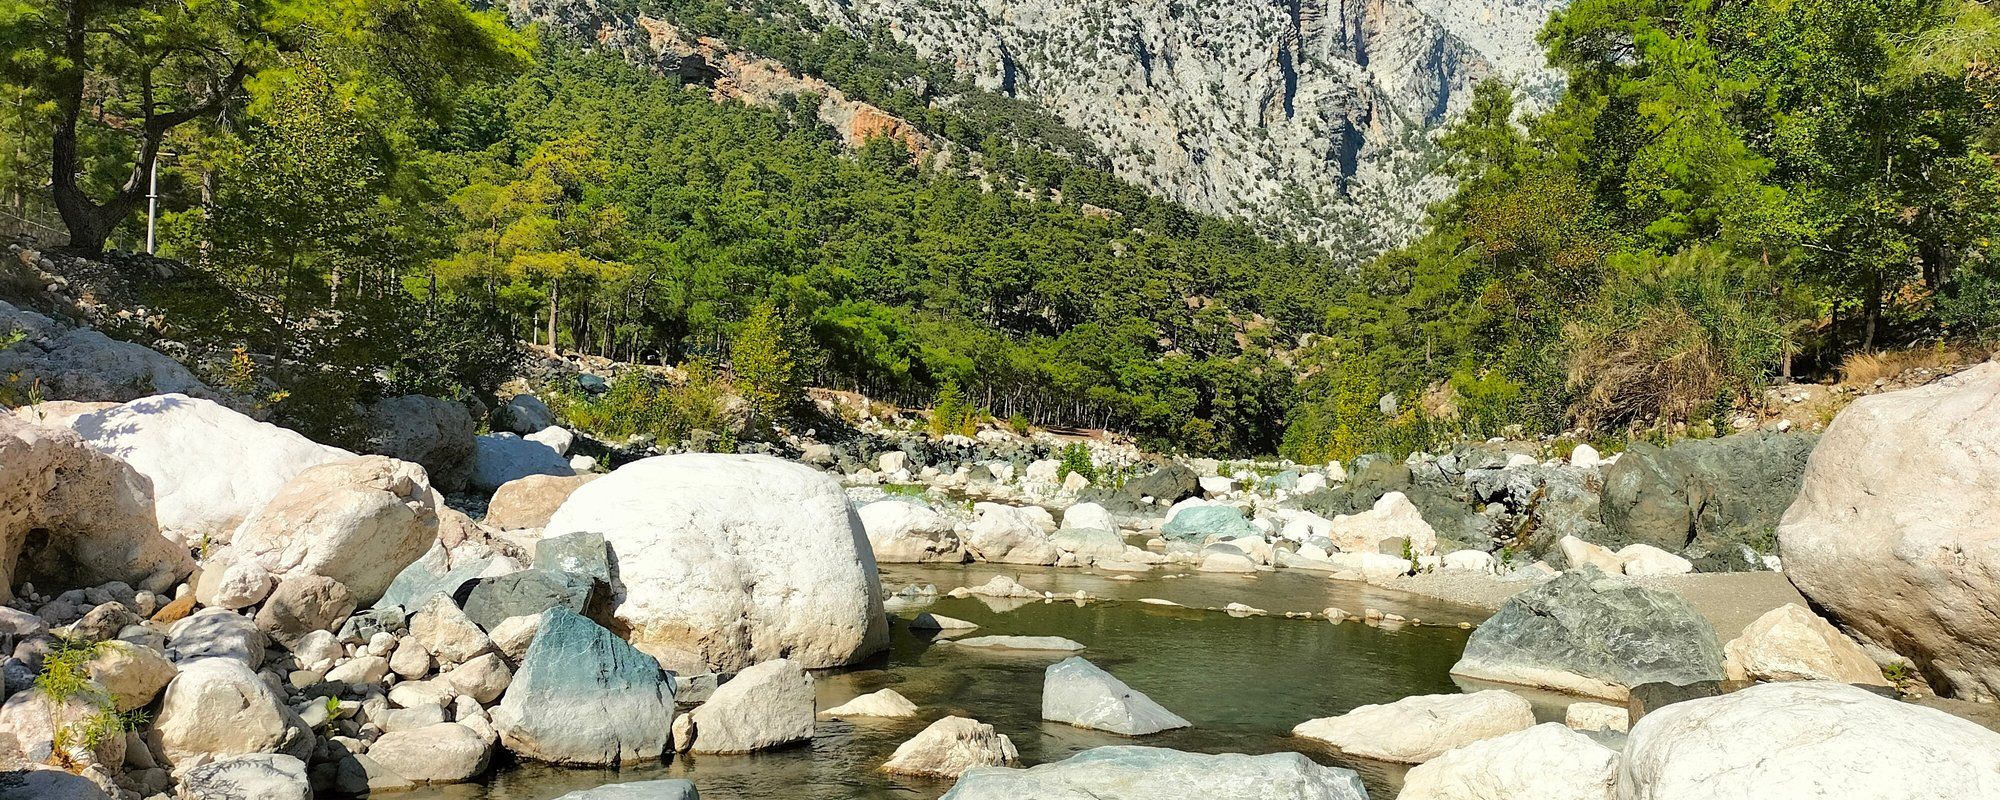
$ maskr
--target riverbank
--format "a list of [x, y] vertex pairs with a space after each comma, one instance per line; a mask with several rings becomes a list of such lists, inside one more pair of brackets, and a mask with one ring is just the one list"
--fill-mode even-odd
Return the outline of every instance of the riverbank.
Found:
[[[1681, 575], [1629, 578], [1634, 583], [1649, 588], [1670, 591], [1686, 599], [1712, 625], [1722, 640], [1732, 639], [1765, 613], [1790, 603], [1804, 606], [1808, 603], [1782, 572], [1748, 572], [1744, 573], [1694, 573]], [[1373, 584], [1380, 588], [1407, 593], [1489, 613], [1499, 610], [1508, 599], [1541, 583], [1545, 578], [1518, 578], [1461, 571], [1439, 571], [1395, 578]]]

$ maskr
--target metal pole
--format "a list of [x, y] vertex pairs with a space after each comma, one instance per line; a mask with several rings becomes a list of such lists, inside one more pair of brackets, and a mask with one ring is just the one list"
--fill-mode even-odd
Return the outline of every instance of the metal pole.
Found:
[[149, 176], [148, 211], [147, 224], [146, 251], [148, 255], [155, 255], [155, 224], [157, 204], [157, 179], [158, 157], [156, 156], [150, 166]]

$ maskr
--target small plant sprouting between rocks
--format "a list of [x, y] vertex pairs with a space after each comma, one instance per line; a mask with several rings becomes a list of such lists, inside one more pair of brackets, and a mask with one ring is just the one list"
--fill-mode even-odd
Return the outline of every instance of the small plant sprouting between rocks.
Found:
[[[85, 765], [79, 762], [79, 754], [92, 752], [111, 738], [142, 727], [147, 719], [142, 709], [123, 713], [117, 711], [112, 697], [90, 678], [88, 664], [102, 650], [102, 643], [78, 638], [57, 636], [47, 654], [34, 684], [46, 698], [55, 726], [52, 739], [52, 757], [58, 766], [77, 772]], [[82, 699], [94, 708], [91, 714], [64, 724], [62, 710], [74, 699]]]
[[1059, 457], [1058, 480], [1065, 478], [1072, 473], [1080, 474], [1088, 481], [1095, 483], [1098, 477], [1097, 470], [1092, 460], [1089, 449], [1081, 443], [1073, 443], [1061, 449]]

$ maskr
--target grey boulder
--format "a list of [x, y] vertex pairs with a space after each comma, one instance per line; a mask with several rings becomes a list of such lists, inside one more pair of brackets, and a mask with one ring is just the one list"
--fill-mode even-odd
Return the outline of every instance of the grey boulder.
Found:
[[1452, 669], [1453, 675], [1622, 700], [1633, 686], [1657, 682], [1682, 684], [1723, 679], [1723, 649], [1712, 626], [1678, 594], [1641, 587], [1624, 579], [1607, 577], [1595, 567], [1585, 566], [1516, 595], [1470, 636], [1460, 661]]
[[1140, 746], [1115, 746], [1090, 749], [1063, 761], [1022, 769], [991, 767], [969, 770], [942, 800], [1158, 800], [1162, 798], [1200, 798], [1204, 800], [1366, 800], [1367, 794], [1357, 774], [1351, 770], [1322, 766], [1295, 752], [1253, 756], [1238, 754], [1211, 755]]
[[693, 782], [681, 779], [670, 779], [616, 784], [572, 792], [562, 795], [554, 800], [699, 800], [699, 795]]
[[506, 748], [522, 757], [552, 763], [606, 765], [657, 759], [666, 751], [675, 711], [674, 686], [662, 673], [656, 660], [629, 645], [607, 630], [563, 606], [544, 612], [534, 638], [492, 718]]
[[1137, 736], [1192, 726], [1189, 721], [1173, 713], [1082, 657], [1072, 657], [1046, 668], [1043, 689], [1041, 715], [1043, 719], [1130, 736]]

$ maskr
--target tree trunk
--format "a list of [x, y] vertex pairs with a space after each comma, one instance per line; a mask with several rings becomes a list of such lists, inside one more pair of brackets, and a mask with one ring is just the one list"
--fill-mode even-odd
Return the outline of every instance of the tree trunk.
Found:
[[552, 280], [549, 295], [549, 310], [547, 322], [547, 341], [552, 353], [560, 354], [557, 345], [558, 304], [559, 294], [559, 280]]
[[1883, 301], [1882, 296], [1882, 283], [1878, 275], [1871, 283], [1865, 303], [1864, 311], [1866, 320], [1864, 341], [1862, 347], [1863, 352], [1872, 352], [1874, 348]]

